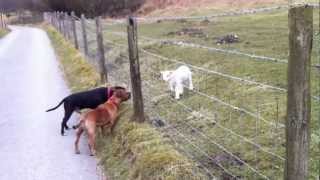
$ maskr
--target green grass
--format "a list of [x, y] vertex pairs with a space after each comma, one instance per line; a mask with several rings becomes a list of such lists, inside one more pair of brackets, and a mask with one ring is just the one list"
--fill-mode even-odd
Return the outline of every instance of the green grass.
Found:
[[0, 27], [0, 38], [4, 36], [9, 33], [9, 31], [5, 29], [1, 29]]
[[[172, 147], [166, 138], [163, 138], [160, 133], [153, 128], [147, 123], [136, 123], [128, 121], [132, 114], [131, 108], [127, 105], [123, 105], [121, 115], [115, 128], [113, 134], [103, 138], [99, 133], [97, 140], [98, 152], [98, 156], [100, 160], [100, 164], [104, 167], [106, 173], [111, 179], [124, 180], [146, 179], [177, 180], [198, 180], [206, 178], [200, 170], [196, 167], [194, 163], [186, 158]], [[60, 61], [69, 85], [73, 92], [92, 88], [99, 83], [98, 74], [92, 65], [89, 64], [76, 49], [74, 49], [71, 43], [64, 40], [62, 35], [50, 26], [44, 25], [43, 27], [47, 32], [52, 42]]]
[[44, 28], [47, 32], [51, 40], [61, 63], [61, 67], [63, 70], [69, 86], [73, 92], [77, 92], [82, 90], [86, 90], [90, 88], [96, 87], [100, 82], [99, 75], [92, 65], [89, 64], [83, 57], [73, 46], [70, 42], [66, 41], [60, 33], [50, 26], [44, 26]]
[[[225, 102], [248, 110], [253, 113], [259, 113], [267, 122], [262, 121], [238, 111], [234, 111], [227, 107], [192, 92], [178, 101], [189, 106], [193, 109], [193, 114], [201, 113], [211, 117], [208, 119], [201, 117], [193, 119], [191, 113], [185, 112], [184, 108], [172, 102], [168, 96], [162, 96], [167, 89], [167, 85], [159, 80], [158, 75], [160, 70], [176, 68], [179, 64], [161, 61], [151, 56], [140, 53], [140, 61], [143, 82], [150, 82], [153, 87], [144, 86], [143, 90], [148, 112], [151, 117], [159, 114], [195, 144], [208, 154], [212, 156], [221, 154], [222, 150], [200, 134], [194, 131], [190, 126], [202, 132], [212, 140], [236, 154], [249, 164], [272, 179], [282, 179], [284, 162], [262, 151], [257, 151], [256, 147], [231, 134], [222, 127], [225, 127], [242, 136], [260, 145], [267, 150], [283, 157], [285, 156], [285, 133], [284, 128], [274, 127], [269, 123], [285, 123], [286, 107], [286, 93], [244, 84], [219, 76], [193, 70], [194, 83], [197, 90], [203, 93], [216, 97]], [[287, 59], [288, 51], [288, 25], [287, 12], [282, 10], [266, 13], [213, 19], [208, 24], [197, 21], [175, 21], [150, 24], [140, 24], [138, 28], [140, 47], [169, 58], [177, 59], [187, 63], [239, 77], [283, 88], [287, 88], [287, 64], [275, 63], [264, 61], [257, 61], [244, 56], [225, 54], [194, 48], [186, 48], [166, 44], [152, 43], [147, 40], [143, 40], [143, 37], [150, 37], [156, 39], [162, 39], [181, 40], [207, 46], [238, 51], [283, 59]], [[312, 100], [312, 107], [310, 159], [310, 179], [315, 179], [318, 174], [320, 154], [317, 145], [320, 139], [319, 128], [319, 102]], [[187, 156], [181, 149], [185, 150], [194, 155], [197, 162], [205, 163], [211, 161], [171, 129], [158, 129], [164, 134], [174, 134], [172, 141], [176, 148]], [[319, 32], [319, 10], [314, 11], [314, 45], [312, 55], [312, 64], [319, 64], [320, 37]], [[114, 34], [109, 31], [124, 32], [127, 28], [123, 25], [108, 26], [105, 32], [105, 38], [121, 44], [127, 44], [126, 38]], [[199, 26], [208, 37], [191, 37], [187, 35], [169, 35], [170, 32], [175, 32], [185, 28], [199, 28]], [[241, 38], [239, 43], [218, 46], [214, 39], [230, 33], [235, 33]], [[224, 164], [229, 170], [241, 176], [245, 179], [258, 179], [258, 177], [246, 168]], [[314, 68], [311, 73], [311, 85], [312, 95], [319, 96], [320, 92], [319, 86], [320, 74]], [[126, 54], [126, 49], [114, 47], [107, 54]], [[208, 165], [206, 166], [218, 176], [222, 174], [215, 166]], [[114, 74], [128, 74], [127, 68], [118, 68]], [[112, 64], [116, 62], [116, 58], [108, 58]], [[150, 97], [162, 97], [155, 101]], [[115, 76], [120, 82], [122, 77]], [[220, 125], [215, 125], [215, 120]]]
[[[205, 177], [194, 165], [191, 161], [186, 158], [177, 151], [168, 143], [168, 139], [164, 137], [147, 123], [140, 124], [128, 121], [133, 113], [130, 111], [125, 113], [119, 119], [113, 135], [101, 138], [99, 138], [100, 142], [98, 148], [101, 152], [99, 156], [101, 160], [100, 161], [104, 166], [109, 176], [113, 179], [121, 180], [150, 179], [177, 180], [189, 180], [204, 179]], [[121, 109], [128, 109], [127, 105]]]

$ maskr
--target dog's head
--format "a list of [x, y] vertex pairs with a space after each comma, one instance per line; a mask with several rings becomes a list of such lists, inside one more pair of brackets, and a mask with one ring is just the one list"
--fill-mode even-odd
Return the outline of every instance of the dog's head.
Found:
[[169, 80], [171, 75], [173, 72], [174, 71], [161, 71], [160, 74], [161, 72], [161, 76], [164, 81], [168, 81]]
[[122, 89], [123, 90], [127, 89], [125, 87], [121, 86], [112, 86], [114, 87], [110, 87], [112, 91], [121, 90]]
[[113, 96], [121, 100], [121, 102], [129, 100], [131, 97], [131, 93], [129, 92], [124, 88], [117, 88], [119, 89], [115, 89], [114, 92]]

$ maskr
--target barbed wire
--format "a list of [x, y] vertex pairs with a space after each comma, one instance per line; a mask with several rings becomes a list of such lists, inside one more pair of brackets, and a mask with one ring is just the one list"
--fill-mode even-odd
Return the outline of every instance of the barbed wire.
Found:
[[[287, 92], [287, 89], [270, 85], [263, 83], [258, 82], [251, 80], [246, 79], [235, 76], [204, 68], [193, 65], [174, 59], [170, 59], [166, 57], [153, 53], [150, 52], [140, 48], [140, 51], [151, 56], [164, 60], [186, 65], [194, 69], [195, 69], [208, 73], [217, 75], [233, 80], [246, 83], [250, 85], [255, 85], [259, 87], [257, 88], [264, 89], [270, 89], [285, 92]], [[144, 38], [148, 40], [150, 40], [166, 42], [170, 41], [170, 42], [178, 45], [179, 44], [187, 45], [191, 47], [197, 47], [210, 50], [214, 50], [224, 52], [228, 52], [237, 54], [241, 54], [249, 56], [253, 58], [267, 59], [271, 60], [275, 62], [287, 63], [287, 61], [274, 58], [256, 55], [243, 53], [241, 52], [230, 50], [226, 50], [215, 48], [203, 46], [195, 44], [179, 42], [167, 40], [158, 40], [139, 36], [140, 38]], [[114, 34], [127, 37], [127, 36], [120, 32], [113, 32]], [[320, 97], [314, 96], [311, 97], [316, 101], [320, 101]], [[318, 68], [320, 65], [312, 65], [312, 67], [314, 67]]]
[[[179, 136], [183, 138], [186, 142], [195, 148], [199, 152], [205, 156], [209, 159], [213, 161], [215, 160], [207, 153], [195, 144], [190, 140], [182, 133], [175, 127], [170, 124], [167, 121], [165, 122], [167, 126], [166, 130], [167, 129], [169, 128], [175, 130]], [[219, 168], [220, 168], [229, 175], [233, 177], [233, 178], [237, 177], [233, 174], [223, 166], [219, 163], [218, 162], [216, 163]], [[158, 118], [160, 118], [164, 120], [164, 119], [158, 112], [154, 111], [152, 112], [156, 114]], [[169, 132], [168, 135], [170, 135]]]
[[264, 89], [266, 88], [274, 90], [283, 91], [287, 91], [286, 89], [273, 86], [262, 83], [256, 82], [251, 80], [245, 79], [227, 74], [226, 74], [212, 70], [211, 70], [193, 65], [176, 59], [172, 59], [153, 53], [148, 51], [144, 49], [140, 48], [140, 51], [146, 54], [157, 58], [163, 60], [175, 63], [182, 64], [197, 70], [202, 71], [207, 73], [221, 76], [229, 79], [238, 81], [246, 83], [250, 85], [256, 85], [260, 88]]
[[[169, 97], [169, 98], [173, 103], [177, 104], [182, 107], [183, 107], [186, 112], [188, 112], [194, 117], [198, 119], [204, 118], [205, 119], [211, 121], [213, 120], [215, 124], [225, 131], [226, 131], [231, 134], [254, 146], [258, 148], [262, 151], [279, 159], [283, 161], [285, 160], [285, 158], [267, 150], [260, 145], [239, 134], [228, 128], [222, 125], [216, 121], [214, 117], [212, 117], [212, 118], [208, 116], [203, 114], [204, 113], [196, 112], [202, 117], [198, 117], [192, 113], [196, 111], [195, 110], [189, 106], [188, 106], [181, 102], [177, 101], [172, 98]], [[149, 87], [154, 89], [150, 82], [146, 81], [144, 81], [148, 86]]]
[[[217, 75], [233, 80], [246, 83], [250, 85], [255, 85], [258, 87], [256, 88], [265, 89], [270, 89], [279, 91], [283, 92], [287, 92], [287, 89], [274, 86], [263, 83], [258, 82], [246, 79], [241, 78], [236, 76], [231, 76], [233, 75], [226, 74], [216, 71], [200, 67], [187, 63], [186, 62], [175, 59], [171, 59], [160, 55], [158, 54], [152, 53], [144, 49], [140, 48], [139, 50], [144, 53], [162, 60], [179, 64], [185, 65], [191, 68], [205, 72], [209, 74], [213, 74]], [[320, 101], [320, 97], [314, 96], [312, 96], [312, 98], [318, 101]]]
[[[144, 53], [157, 58], [160, 59], [172, 62], [181, 64], [186, 65], [194, 69], [196, 69], [204, 72], [221, 76], [225, 78], [226, 78], [242, 82], [246, 83], [250, 85], [257, 85], [258, 87], [259, 88], [264, 89], [266, 88], [281, 91], [286, 92], [287, 90], [283, 88], [278, 87], [269, 85], [267, 84], [254, 81], [246, 79], [241, 78], [236, 76], [234, 76], [216, 71], [196, 66], [174, 59], [170, 59], [166, 57], [153, 53], [150, 52], [140, 48], [140, 51]], [[320, 100], [317, 96], [316, 98]]]
[[[210, 171], [204, 164], [199, 161], [197, 161], [195, 157], [190, 153], [183, 148], [179, 147], [179, 145], [181, 146], [174, 138], [169, 132], [168, 135], [169, 135], [171, 140], [174, 142], [176, 147], [180, 149], [179, 150], [183, 152], [186, 156], [196, 162], [196, 164], [202, 167], [206, 172], [207, 173], [209, 174], [211, 178], [215, 178], [215, 175], [211, 172]], [[162, 118], [160, 117], [158, 116], [158, 118]]]
[[[265, 56], [253, 54], [242, 52], [238, 50], [233, 50], [218, 48], [206, 46], [198, 44], [181, 41], [176, 40], [162, 39], [157, 39], [144, 36], [139, 36], [139, 38], [143, 39], [148, 41], [148, 43], [159, 43], [163, 45], [164, 44], [174, 45], [182, 47], [196, 48], [200, 49], [204, 49], [210, 51], [218, 52], [228, 54], [245, 56], [258, 61], [267, 61], [271, 62], [276, 63], [288, 64], [288, 61], [284, 59], [280, 59], [272, 57]], [[126, 37], [126, 34], [123, 32], [112, 32], [108, 32], [119, 36]], [[320, 64], [314, 64], [316, 65], [311, 65], [311, 67], [318, 69], [320, 68]]]
[[[238, 161], [245, 165], [252, 171], [265, 179], [269, 179], [268, 177], [264, 175], [259, 172], [254, 168], [250, 165], [244, 161], [239, 157], [235, 155], [222, 145], [213, 140], [202, 132], [195, 128], [191, 125], [189, 125], [186, 121], [182, 121], [182, 123], [186, 125], [195, 132], [196, 132], [204, 138], [208, 140], [211, 143], [215, 145], [220, 149], [234, 158]], [[183, 133], [182, 133], [173, 126], [166, 122], [167, 125], [171, 128], [175, 130], [181, 135], [184, 137]], [[204, 151], [200, 149], [202, 148], [196, 146], [200, 151]], [[190, 142], [190, 140], [186, 138], [186, 140]], [[209, 155], [208, 157], [212, 160], [213, 160]]]

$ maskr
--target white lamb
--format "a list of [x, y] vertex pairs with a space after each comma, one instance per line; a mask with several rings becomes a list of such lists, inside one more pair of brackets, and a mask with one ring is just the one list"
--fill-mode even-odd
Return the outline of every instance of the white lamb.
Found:
[[167, 82], [169, 83], [169, 87], [170, 91], [175, 92], [175, 99], [180, 99], [180, 95], [182, 95], [184, 91], [184, 87], [186, 86], [191, 90], [193, 90], [192, 75], [190, 68], [184, 65], [182, 65], [175, 70], [173, 71], [161, 71], [162, 79]]

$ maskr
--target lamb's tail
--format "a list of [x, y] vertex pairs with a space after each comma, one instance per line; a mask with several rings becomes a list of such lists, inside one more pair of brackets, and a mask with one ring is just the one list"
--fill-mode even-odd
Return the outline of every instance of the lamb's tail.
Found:
[[46, 112], [52, 111], [56, 109], [64, 103], [65, 99], [63, 99], [56, 107], [46, 110]]

